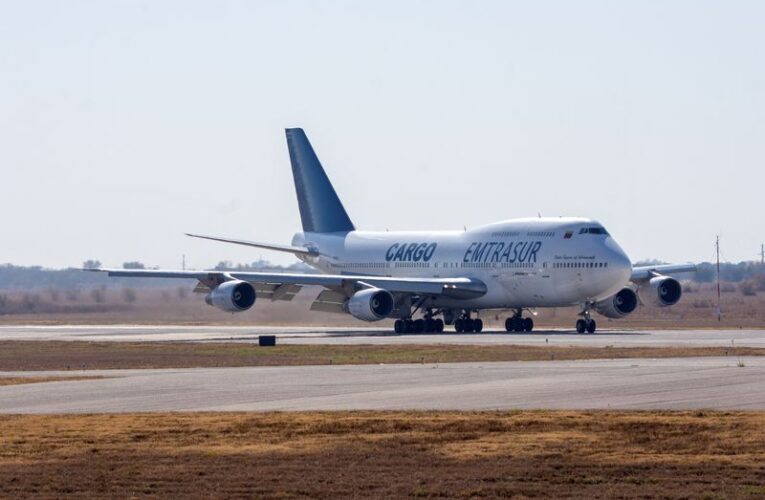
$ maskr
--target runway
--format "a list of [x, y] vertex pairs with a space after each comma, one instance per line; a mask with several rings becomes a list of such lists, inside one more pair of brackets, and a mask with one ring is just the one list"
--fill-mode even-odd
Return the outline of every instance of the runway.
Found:
[[401, 335], [379, 328], [273, 327], [252, 326], [238, 327], [210, 326], [174, 326], [97, 325], [93, 326], [0, 326], [0, 340], [133, 341], [149, 342], [154, 341], [217, 341], [256, 342], [259, 335], [276, 335], [280, 344], [510, 344], [540, 344], [573, 346], [656, 347], [681, 346], [730, 346], [765, 347], [765, 330], [642, 330], [634, 331], [603, 328], [594, 334], [578, 334], [570, 330], [550, 330], [525, 333], [492, 332], [477, 334], [464, 334], [448, 333], [436, 335], [413, 334]]
[[602, 409], [711, 409], [744, 410], [765, 409], [765, 357], [710, 357], [704, 358], [606, 360], [404, 365], [364, 365], [148, 370], [113, 370], [78, 372], [1, 372], [0, 376], [85, 375], [109, 377], [102, 379], [0, 386], [0, 413], [90, 413], [192, 411], [407, 410]]

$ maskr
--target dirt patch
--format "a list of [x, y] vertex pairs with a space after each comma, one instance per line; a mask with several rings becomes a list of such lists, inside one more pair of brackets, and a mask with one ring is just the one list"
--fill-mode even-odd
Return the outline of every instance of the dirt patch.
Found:
[[659, 358], [713, 356], [765, 356], [765, 349], [741, 347], [559, 347], [516, 345], [282, 345], [274, 347], [259, 347], [253, 344], [235, 343], [86, 342], [50, 341], [2, 341], [0, 345], [0, 371], [37, 370], [217, 367], [348, 364], [478, 362], [637, 358]]
[[180, 414], [69, 416], [0, 416], [0, 496], [14, 498], [47, 496], [112, 497], [147, 496], [201, 498], [205, 497], [364, 498], [442, 497], [671, 498], [755, 498], [765, 496], [765, 413], [669, 412], [594, 412], [542, 411], [462, 413], [420, 412], [281, 413], [261, 414]]
[[70, 381], [94, 379], [104, 378], [103, 377], [85, 376], [32, 376], [28, 377], [0, 377], [0, 386], [26, 384], [62, 381]]

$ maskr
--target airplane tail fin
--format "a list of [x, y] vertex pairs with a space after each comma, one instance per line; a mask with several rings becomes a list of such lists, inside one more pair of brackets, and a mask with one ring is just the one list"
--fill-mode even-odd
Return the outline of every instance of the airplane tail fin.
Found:
[[337, 195], [307, 137], [303, 130], [299, 128], [286, 129], [286, 135], [297, 196], [303, 229], [303, 231], [324, 233], [353, 231], [355, 228]]

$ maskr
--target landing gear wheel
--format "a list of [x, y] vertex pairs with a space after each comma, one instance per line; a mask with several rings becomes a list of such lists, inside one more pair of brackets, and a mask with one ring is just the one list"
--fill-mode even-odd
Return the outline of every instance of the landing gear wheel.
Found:
[[533, 320], [530, 318], [523, 318], [519, 316], [513, 316], [506, 319], [505, 323], [505, 327], [508, 332], [518, 332], [531, 331], [533, 328]]
[[405, 333], [409, 334], [414, 333], [414, 322], [411, 320], [406, 320], [404, 321], [405, 327]]
[[433, 331], [437, 333], [442, 333], [444, 329], [444, 324], [443, 320], [439, 319], [435, 319], [437, 320], [434, 320], [434, 326]]
[[592, 334], [595, 333], [596, 329], [596, 321], [592, 319], [590, 319], [587, 323], [586, 329], [588, 333]]
[[464, 331], [464, 320], [462, 319], [457, 319], [454, 324], [455, 326], [455, 331], [458, 333], [463, 333]]
[[523, 331], [527, 332], [531, 332], [533, 330], [534, 324], [532, 318], [527, 318], [523, 319]]
[[426, 318], [424, 321], [424, 330], [426, 333], [433, 332], [434, 330], [434, 320], [430, 318]]
[[586, 323], [584, 319], [578, 319], [576, 322], [576, 329], [577, 333], [581, 334], [585, 332], [586, 328]]
[[399, 319], [394, 322], [394, 332], [398, 334], [403, 333], [403, 321]]
[[472, 320], [472, 331], [476, 333], [480, 333], [482, 331], [483, 327], [483, 322], [479, 317], [478, 319]]
[[414, 321], [414, 333], [423, 333], [425, 330], [425, 321], [421, 319], [419, 319]]

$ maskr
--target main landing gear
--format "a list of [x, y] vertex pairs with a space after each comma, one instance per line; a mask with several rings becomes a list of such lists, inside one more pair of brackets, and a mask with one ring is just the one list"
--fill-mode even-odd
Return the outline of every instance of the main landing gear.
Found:
[[581, 334], [586, 332], [591, 334], [595, 333], [597, 325], [595, 320], [591, 318], [591, 315], [588, 307], [586, 305], [584, 309], [580, 314], [582, 317], [576, 321], [576, 329], [577, 333]]
[[469, 311], [462, 314], [454, 323], [455, 327], [455, 331], [458, 333], [480, 333], [483, 328], [483, 321], [479, 318], [471, 319]]
[[532, 332], [534, 325], [533, 318], [522, 318], [522, 309], [518, 309], [513, 316], [506, 319], [505, 324], [506, 331], [511, 332]]

